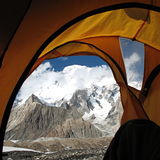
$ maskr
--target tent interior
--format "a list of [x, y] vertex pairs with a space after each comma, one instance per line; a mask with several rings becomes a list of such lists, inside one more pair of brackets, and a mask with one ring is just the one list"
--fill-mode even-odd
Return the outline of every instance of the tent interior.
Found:
[[[104, 0], [98, 1], [76, 1], [72, 0], [66, 1], [60, 1], [26, 0], [22, 2], [16, 1], [12, 2], [6, 1], [1, 6], [2, 25], [0, 28], [1, 37], [0, 38], [0, 86], [1, 90], [0, 95], [0, 106], [1, 138], [4, 137], [6, 127], [12, 105], [18, 91], [26, 78], [45, 60], [64, 56], [93, 55], [101, 58], [108, 63], [112, 70], [115, 79], [120, 88], [122, 105], [123, 105], [124, 111], [129, 110], [127, 117], [123, 117], [125, 121], [131, 115], [141, 115], [144, 110], [146, 114], [151, 120], [160, 125], [160, 99], [160, 84], [160, 32], [159, 28], [160, 24], [160, 1], [152, 1], [142, 0], [131, 3], [131, 0], [124, 0], [108, 1]], [[138, 90], [128, 85], [127, 81], [126, 72], [119, 42], [119, 37], [124, 37], [139, 42], [144, 43], [144, 76], [141, 90]], [[1, 148], [3, 145], [3, 138], [1, 140]]]

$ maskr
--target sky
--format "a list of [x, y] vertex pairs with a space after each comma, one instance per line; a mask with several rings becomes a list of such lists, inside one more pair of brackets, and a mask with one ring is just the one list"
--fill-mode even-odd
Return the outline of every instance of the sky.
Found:
[[129, 39], [124, 38], [120, 38], [122, 53], [123, 53], [123, 57], [127, 74], [127, 79], [129, 84], [132, 81], [141, 81], [143, 80], [144, 66], [144, 44], [141, 43], [136, 41], [133, 41]]
[[[64, 97], [67, 99], [71, 98], [71, 96], [75, 90], [80, 89], [90, 88], [93, 84], [99, 86], [110, 85], [116, 83], [113, 77], [112, 71], [107, 64], [103, 60], [96, 56], [72, 56], [70, 57], [64, 57], [58, 58], [43, 62], [26, 80], [23, 84], [16, 98], [16, 101], [20, 101], [24, 103], [27, 98], [32, 94], [34, 94], [45, 101], [51, 103], [56, 100], [59, 100]], [[127, 78], [129, 85], [130, 85], [140, 90], [140, 85], [137, 86], [137, 82], [141, 81], [143, 77], [144, 53], [144, 47], [141, 43], [130, 40], [121, 37], [121, 48], [123, 52], [123, 56], [126, 68], [127, 74]]]
[[48, 61], [49, 60], [47, 60], [42, 63], [50, 62], [55, 71], [61, 71], [67, 66], [73, 65], [75, 64], [80, 65], [84, 65], [90, 67], [97, 66], [106, 65], [106, 62], [100, 58], [96, 56], [71, 56], [69, 57], [63, 57], [52, 59]]

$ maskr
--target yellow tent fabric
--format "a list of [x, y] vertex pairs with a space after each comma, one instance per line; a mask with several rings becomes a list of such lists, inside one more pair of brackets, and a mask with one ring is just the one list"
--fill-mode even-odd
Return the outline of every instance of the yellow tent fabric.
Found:
[[[140, 116], [144, 109], [145, 110], [150, 119], [160, 125], [160, 118], [159, 114], [160, 110], [160, 84], [160, 32], [159, 28], [160, 24], [160, 1], [156, 0], [112, 0], [108, 1], [104, 0], [61, 0], [57, 1], [51, 0], [25, 0], [22, 2], [15, 0], [13, 4], [8, 0], [1, 2], [0, 8], [2, 19], [1, 17], [2, 24], [0, 28], [0, 102], [0, 120], [2, 132], [2, 136], [4, 136], [5, 129], [11, 108], [16, 95], [23, 82], [27, 77], [43, 60], [62, 56], [81, 55], [95, 55], [100, 57], [106, 61], [110, 66], [114, 74], [116, 80], [120, 87], [122, 103], [125, 110], [130, 110], [129, 114], [133, 114], [138, 113]], [[119, 43], [119, 37], [124, 37], [139, 41], [145, 44], [145, 66], [143, 86], [141, 91], [131, 88], [127, 84], [125, 69]], [[135, 108], [139, 105], [139, 109]]]
[[160, 32], [159, 29], [160, 21], [156, 20], [160, 19], [160, 15], [157, 13], [153, 11], [143, 10], [145, 9], [139, 9], [135, 8], [135, 10], [131, 9], [132, 14], [135, 13], [144, 14], [144, 16], [139, 18], [140, 19], [133, 18], [132, 15], [128, 14], [128, 10], [131, 10], [129, 9], [121, 9], [113, 11], [106, 12], [92, 16], [89, 17], [72, 26], [59, 36], [52, 42], [47, 46], [40, 56], [42, 56], [48, 52], [53, 49], [53, 46], [56, 47], [65, 43], [69, 41], [83, 39], [90, 37], [107, 36], [120, 36], [137, 40], [152, 46], [155, 48], [160, 49], [159, 43], [160, 45], [160, 43], [159, 39], [154, 37]]

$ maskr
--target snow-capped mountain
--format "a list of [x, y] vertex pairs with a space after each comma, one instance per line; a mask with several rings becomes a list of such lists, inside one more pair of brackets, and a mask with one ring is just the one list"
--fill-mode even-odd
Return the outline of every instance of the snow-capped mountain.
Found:
[[[7, 129], [7, 138], [11, 138], [14, 131], [21, 131], [21, 133], [15, 134], [14, 138], [27, 138], [27, 135], [23, 134], [28, 126], [28, 132], [37, 132], [32, 128], [42, 128], [34, 137], [47, 136], [74, 137], [85, 137], [92, 136], [90, 137], [100, 136], [113, 136], [120, 125], [120, 121], [122, 113], [122, 107], [121, 103], [120, 98], [119, 88], [114, 79], [111, 71], [106, 65], [95, 67], [88, 67], [84, 66], [76, 65], [65, 67], [63, 71], [55, 72], [49, 63], [44, 63], [26, 80], [19, 92], [15, 101], [14, 106], [19, 106], [12, 109], [13, 111], [11, 114]], [[135, 87], [140, 87], [139, 83], [135, 82], [132, 82]], [[34, 138], [33, 134], [28, 138]], [[93, 130], [90, 133], [89, 127]], [[27, 122], [32, 122], [31, 125]], [[84, 132], [84, 127], [86, 129]], [[65, 131], [62, 129], [65, 128]], [[22, 137], [25, 135], [26, 137]]]
[[[14, 106], [19, 106], [12, 109], [13, 111], [11, 114], [7, 129], [7, 138], [15, 137], [13, 138], [35, 138], [32, 134], [28, 137], [27, 135], [19, 133], [20, 131], [24, 133], [28, 127], [28, 131], [25, 133], [32, 132], [38, 132], [31, 128], [41, 128], [41, 131], [34, 135], [37, 137], [51, 135], [56, 137], [58, 133], [62, 137], [68, 135], [71, 137], [84, 137], [91, 136], [93, 137], [97, 135], [100, 136], [107, 136], [105, 135], [113, 136], [116, 130], [118, 129], [122, 110], [121, 104], [119, 96], [119, 88], [115, 81], [111, 72], [107, 66], [91, 67], [82, 66], [76, 65], [66, 67], [63, 71], [59, 72], [55, 72], [51, 67], [49, 63], [45, 63], [38, 68], [25, 82], [20, 91], [15, 101]], [[84, 125], [91, 126], [93, 132], [84, 131]], [[75, 133], [72, 135], [70, 130], [66, 127], [68, 126], [73, 129]], [[64, 127], [67, 131], [62, 134], [61, 130]], [[17, 135], [11, 135], [18, 130]], [[81, 129], [77, 129], [77, 126], [81, 126]], [[52, 124], [51, 126], [49, 122], [53, 120]], [[73, 124], [73, 121], [80, 125]], [[37, 125], [37, 121], [42, 124]], [[53, 129], [57, 131], [56, 133], [52, 131]], [[58, 120], [55, 120], [54, 117], [57, 117]], [[29, 122], [33, 122], [30, 125]], [[81, 134], [80, 130], [83, 132]], [[46, 115], [43, 113], [46, 112]]]
[[119, 88], [116, 83], [108, 87], [104, 86], [100, 87], [101, 86], [92, 85], [91, 88], [81, 89], [75, 91], [70, 99], [63, 98], [59, 101], [55, 101], [52, 106], [50, 104], [49, 106], [42, 100], [33, 94], [27, 99], [25, 103], [12, 109], [13, 110], [10, 117], [6, 132], [6, 139], [33, 139], [43, 137], [70, 137], [74, 138], [83, 137], [91, 137], [112, 136], [114, 135], [119, 126], [122, 109], [119, 97]]
[[20, 90], [17, 96], [15, 101], [15, 105], [19, 104], [23, 104], [28, 98], [29, 96], [33, 94], [40, 98], [43, 102], [44, 101], [50, 105], [53, 105], [55, 101], [59, 101], [64, 98], [65, 100], [69, 100], [72, 96], [75, 91], [79, 89], [81, 90], [84, 89], [88, 89], [92, 87], [92, 85], [95, 85], [100, 87], [105, 86], [110, 86], [110, 85], [115, 83], [115, 81], [113, 77], [113, 75], [109, 67], [105, 65], [95, 67], [91, 67], [76, 65], [69, 66], [65, 67], [62, 71], [58, 72], [54, 71], [50, 63], [44, 63], [39, 66], [26, 80]]
[[[63, 107], [69, 105], [77, 108], [79, 112], [83, 115], [83, 119], [87, 121], [89, 121], [100, 130], [102, 131], [104, 135], [114, 135], [115, 132], [118, 128], [120, 124], [119, 124], [122, 112], [122, 108], [120, 98], [119, 88], [117, 84], [112, 84], [109, 86], [105, 86], [99, 87], [101, 86], [92, 85], [91, 88], [80, 90], [80, 89], [75, 91], [72, 96], [70, 100], [65, 100], [64, 98], [59, 101], [55, 101], [54, 106], [59, 107], [59, 106]], [[108, 122], [109, 113], [110, 115], [115, 114], [116, 111], [116, 116], [111, 118]], [[111, 121], [115, 121], [113, 122], [111, 124]], [[110, 129], [105, 129], [108, 128]]]

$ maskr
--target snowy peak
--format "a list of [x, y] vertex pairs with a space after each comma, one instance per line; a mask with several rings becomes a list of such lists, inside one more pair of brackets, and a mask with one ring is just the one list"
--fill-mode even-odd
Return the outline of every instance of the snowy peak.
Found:
[[[37, 124], [37, 119], [39, 122], [39, 126], [47, 126], [51, 124], [49, 124], [53, 119], [53, 123], [57, 122], [57, 124], [53, 124], [57, 127], [57, 133], [54, 132], [49, 128], [47, 135], [51, 135], [62, 134], [61, 130], [63, 127], [67, 127], [66, 130], [68, 134], [69, 132], [68, 127], [72, 127], [75, 126], [72, 120], [71, 121], [68, 119], [75, 119], [75, 115], [78, 123], [82, 128], [84, 124], [93, 126], [93, 129], [96, 135], [100, 133], [102, 137], [108, 135], [112, 137], [119, 126], [119, 118], [122, 110], [119, 97], [119, 89], [118, 85], [114, 84], [107, 86], [100, 86], [92, 84], [90, 88], [80, 89], [76, 90], [72, 95], [70, 99], [63, 98], [49, 105], [45, 102], [33, 94], [29, 97], [23, 105], [14, 108], [14, 113], [13, 111], [12, 117], [9, 122], [8, 129], [7, 131], [14, 131], [14, 128], [19, 127], [21, 128], [21, 123], [25, 123], [25, 126], [30, 125], [25, 122], [35, 121], [34, 126], [28, 126], [29, 130], [32, 130]], [[18, 123], [12, 125], [13, 119], [18, 122]], [[17, 112], [20, 116], [20, 120], [16, 118]], [[8, 138], [12, 132], [11, 132], [7, 132], [9, 133]], [[77, 127], [73, 130], [79, 130]], [[17, 127], [16, 124], [20, 124]], [[43, 118], [43, 116], [46, 117], [47, 118]], [[62, 126], [57, 126], [60, 124]], [[25, 113], [21, 112], [25, 111]], [[55, 119], [53, 118], [58, 117]], [[26, 136], [27, 138], [27, 133]]]
[[85, 90], [79, 90], [75, 91], [75, 92], [70, 100], [70, 105], [75, 106], [83, 113], [85, 112], [89, 113], [91, 109], [92, 111], [93, 109], [92, 103], [89, 101], [89, 98], [87, 90], [83, 89]]
[[[11, 114], [9, 122], [7, 128], [5, 138], [8, 139], [24, 139], [24, 140], [40, 138], [41, 137], [51, 137], [72, 138], [87, 138], [100, 137], [102, 136], [102, 132], [93, 125], [92, 123], [88, 121], [84, 121], [82, 117], [83, 115], [79, 113], [76, 107], [69, 106], [69, 105], [64, 103], [62, 107], [49, 107], [44, 104], [37, 103], [30, 101], [26, 101], [26, 103], [20, 107], [15, 107], [13, 112]], [[33, 96], [31, 99], [32, 100]]]
[[25, 101], [27, 102], [24, 102], [29, 104], [35, 102], [42, 104], [41, 100], [36, 96], [33, 94]]
[[37, 95], [36, 96], [40, 99], [48, 103], [52, 104], [56, 101], [59, 101], [64, 98], [67, 100], [71, 99], [72, 96], [75, 91], [80, 89], [81, 90], [88, 88], [90, 88], [94, 84], [101, 87], [105, 85], [109, 86], [114, 83], [115, 83], [111, 70], [105, 65], [93, 67], [90, 67], [78, 65], [74, 65], [65, 67], [62, 71], [56, 72], [49, 63], [44, 63], [39, 66], [26, 80], [22, 86], [16, 98], [16, 102], [19, 104], [23, 104], [28, 98], [31, 94]]
[[[68, 105], [76, 107], [80, 112], [85, 113], [85, 112], [88, 113], [91, 111], [95, 110], [100, 110], [103, 108], [105, 108], [106, 112], [105, 110], [106, 115], [114, 104], [115, 105], [116, 102], [119, 96], [119, 89], [118, 85], [114, 84], [109, 87], [107, 86], [99, 86], [93, 85], [89, 88], [83, 89], [79, 89], [74, 92], [70, 99], [68, 98], [67, 100], [65, 97], [53, 103], [52, 102], [52, 106], [59, 107], [65, 107], [66, 109], [67, 105]], [[51, 107], [51, 104], [50, 105]]]
[[[103, 132], [103, 135], [114, 135], [115, 132], [118, 128], [120, 124], [121, 123], [119, 123], [122, 112], [122, 108], [120, 98], [119, 87], [117, 84], [113, 84], [109, 86], [101, 86], [93, 85], [89, 88], [83, 89], [79, 89], [74, 92], [71, 98], [72, 99], [67, 100], [64, 98], [59, 101], [54, 102], [54, 106], [61, 107], [65, 108], [70, 107], [76, 108], [83, 116], [84, 121], [89, 121], [100, 130]], [[107, 128], [109, 127], [108, 131], [106, 131], [106, 127]], [[114, 130], [114, 132], [111, 131]]]
[[[50, 63], [44, 63], [39, 66], [26, 80], [22, 86], [16, 98], [14, 105], [19, 104], [19, 105], [24, 103], [28, 98], [31, 94], [33, 94], [37, 96], [42, 101], [47, 103], [48, 104], [54, 105], [54, 103], [59, 101], [59, 103], [63, 99], [67, 100], [67, 101], [71, 99], [73, 94], [78, 90], [83, 90], [92, 88], [91, 92], [94, 87], [96, 89], [95, 90], [100, 87], [102, 88], [104, 85], [104, 89], [107, 88], [111, 88], [111, 90], [115, 88], [116, 83], [114, 78], [112, 72], [108, 66], [104, 65], [100, 66], [90, 67], [78, 65], [73, 65], [65, 67], [62, 71], [57, 72], [55, 71]], [[134, 83], [134, 86], [137, 86], [137, 83]]]

